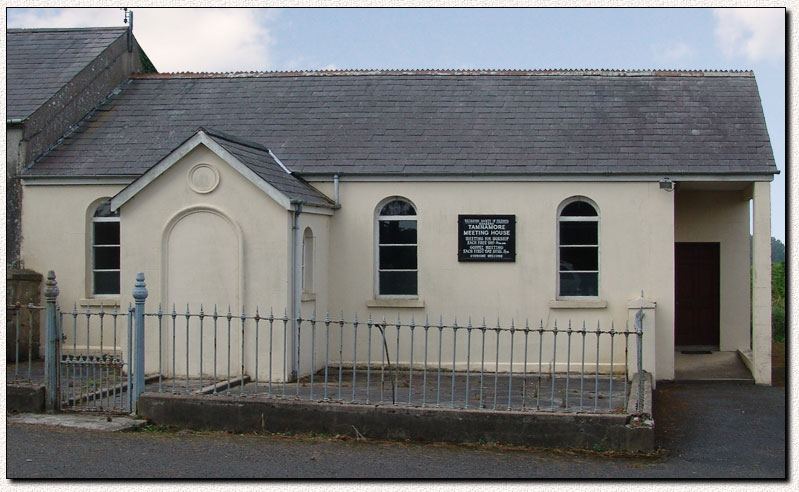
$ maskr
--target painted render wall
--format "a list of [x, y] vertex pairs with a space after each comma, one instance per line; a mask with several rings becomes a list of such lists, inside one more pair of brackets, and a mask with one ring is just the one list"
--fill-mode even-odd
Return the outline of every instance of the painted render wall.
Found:
[[675, 242], [720, 242], [720, 350], [726, 351], [750, 349], [750, 294], [749, 261], [750, 249], [749, 236], [750, 206], [749, 201], [741, 191], [677, 191], [675, 198]]
[[[331, 216], [306, 213], [301, 213], [299, 220], [299, 238], [301, 246], [305, 229], [310, 228], [313, 235], [313, 287], [309, 293], [301, 292], [300, 299], [302, 319], [310, 319], [315, 314], [316, 319], [323, 320], [330, 305], [328, 290], [329, 283], [330, 251], [329, 245]], [[314, 359], [316, 364], [315, 368], [323, 367], [324, 361], [324, 353], [321, 348], [325, 342], [325, 334], [320, 323], [317, 328], [319, 328], [314, 334], [307, 324], [303, 325], [300, 342], [301, 350], [307, 350], [311, 345], [311, 337], [315, 334], [315, 347], [319, 347], [319, 350], [315, 350]], [[300, 374], [310, 374], [312, 367], [310, 357], [300, 356]], [[330, 311], [331, 320], [337, 317], [338, 311]], [[337, 339], [335, 332], [330, 342], [332, 346]], [[275, 306], [276, 314], [279, 306]], [[282, 316], [282, 307], [279, 312]], [[302, 273], [300, 268], [300, 278]]]
[[[156, 312], [159, 303], [170, 312], [174, 303], [178, 313], [185, 313], [187, 302], [192, 313], [200, 312], [201, 303], [205, 314], [212, 314], [215, 304], [220, 315], [227, 315], [228, 303], [234, 317], [240, 315], [243, 305], [248, 315], [255, 315], [256, 305], [266, 316], [272, 305], [279, 316], [289, 303], [290, 273], [290, 252], [291, 214], [279, 205], [212, 152], [202, 146], [190, 152], [121, 207], [122, 235], [122, 286], [133, 285], [136, 272], [145, 272], [148, 292], [147, 309]], [[218, 185], [211, 192], [197, 192], [191, 180], [198, 167], [209, 166], [219, 174]], [[210, 374], [213, 366], [213, 337], [211, 320], [206, 318], [204, 326], [203, 373]], [[241, 349], [240, 323], [234, 318], [231, 340], [232, 360], [237, 361]], [[178, 374], [185, 373], [185, 345], [177, 343], [176, 370]], [[254, 342], [245, 336], [245, 359], [249, 371], [253, 370]], [[219, 344], [225, 344], [227, 339], [227, 319], [219, 318]], [[164, 333], [163, 356], [171, 360], [171, 338]], [[226, 356], [217, 357], [217, 371], [226, 371]], [[148, 353], [155, 353], [157, 337], [148, 339]], [[147, 371], [157, 369], [155, 357], [148, 357]], [[195, 333], [191, 353], [199, 353], [199, 338]], [[275, 331], [275, 343], [282, 347], [282, 331]], [[262, 360], [258, 372], [267, 372], [266, 363]], [[185, 331], [185, 317], [181, 329], [178, 340]], [[200, 370], [197, 365], [189, 369], [192, 374]], [[241, 369], [234, 367], [233, 374], [238, 375]]]
[[[97, 203], [103, 199], [112, 197], [122, 189], [123, 185], [94, 185], [42, 186], [28, 185], [24, 187], [25, 205], [22, 215], [22, 229], [24, 233], [21, 245], [21, 258], [27, 268], [46, 274], [50, 269], [55, 272], [60, 292], [58, 302], [62, 309], [70, 312], [74, 308], [83, 313], [88, 307], [96, 311], [102, 303], [105, 310], [112, 310], [114, 305], [119, 305], [120, 299], [91, 299], [87, 290], [90, 276], [90, 262], [89, 225]], [[41, 323], [41, 341], [45, 340], [44, 323]], [[123, 305], [127, 305], [128, 300], [129, 296], [122, 299]]]
[[[505, 328], [513, 318], [519, 328], [528, 317], [532, 328], [541, 322], [550, 329], [556, 321], [563, 330], [570, 320], [577, 330], [585, 320], [587, 328], [595, 329], [598, 320], [605, 331], [613, 320], [616, 330], [623, 330], [628, 316], [628, 301], [643, 295], [656, 301], [657, 379], [673, 379], [673, 307], [674, 303], [673, 254], [674, 243], [673, 194], [659, 189], [658, 182], [386, 182], [341, 181], [340, 188], [341, 207], [331, 219], [329, 298], [331, 312], [343, 311], [349, 320], [357, 312], [360, 320], [371, 314], [374, 320], [396, 321], [398, 313], [406, 324], [413, 313], [418, 326], [427, 313], [435, 324], [441, 314], [448, 325], [455, 316], [462, 327], [471, 315], [473, 325], [479, 325], [484, 316], [489, 327], [495, 326], [498, 317]], [[600, 299], [608, 304], [601, 308], [577, 308], [556, 300], [557, 270], [557, 208], [565, 199], [581, 194], [597, 204], [600, 216]], [[407, 198], [416, 206], [418, 219], [419, 300], [423, 307], [405, 307], [408, 301], [390, 302], [383, 308], [375, 297], [375, 242], [377, 205], [392, 195]], [[459, 263], [457, 259], [457, 214], [516, 214], [516, 263]], [[565, 370], [566, 344], [558, 342], [557, 370]], [[461, 341], [456, 359], [461, 368], [466, 366], [465, 343]], [[331, 183], [314, 183], [323, 193], [334, 196]], [[551, 342], [544, 341], [544, 362], [551, 361]], [[623, 342], [616, 346], [615, 362], [623, 361]], [[423, 346], [419, 336], [414, 343], [415, 354], [420, 354]], [[403, 346], [399, 364], [408, 358], [409, 348]], [[509, 344], [502, 339], [499, 350], [506, 353]], [[444, 347], [453, 345], [445, 334]], [[608, 370], [608, 360], [603, 360], [603, 370]]]
[[[198, 313], [202, 305], [205, 314], [203, 372], [209, 375], [213, 369], [212, 312], [217, 304], [220, 352], [217, 362], [218, 373], [225, 374], [228, 303], [233, 316], [231, 343], [234, 376], [241, 372], [237, 366], [241, 345], [239, 317], [243, 306], [248, 316], [254, 315], [257, 306], [262, 317], [268, 316], [271, 308], [278, 318], [290, 307], [293, 213], [284, 209], [212, 152], [201, 147], [192, 151], [121, 207], [121, 295], [92, 298], [90, 294], [91, 264], [90, 223], [97, 204], [121, 191], [125, 185], [67, 185], [27, 186], [28, 203], [23, 217], [25, 236], [23, 251], [27, 264], [41, 271], [54, 270], [60, 285], [59, 305], [69, 312], [75, 305], [79, 314], [89, 308], [96, 312], [102, 304], [107, 313], [117, 306], [123, 311], [133, 300], [131, 294], [137, 272], [144, 272], [148, 291], [147, 312], [156, 312], [160, 305], [165, 313], [171, 313], [173, 302], [178, 315], [184, 315], [187, 302], [192, 314]], [[329, 216], [312, 213], [307, 210], [300, 215], [300, 239], [305, 228], [310, 226], [314, 235], [314, 291], [301, 305], [308, 318], [317, 304], [327, 306]], [[214, 168], [219, 175], [218, 186], [210, 192], [196, 192], [189, 181], [198, 167]], [[165, 373], [171, 372], [171, 317], [165, 316], [162, 327], [162, 362]], [[249, 326], [244, 340], [246, 371], [254, 371], [254, 340]], [[147, 354], [157, 354], [157, 324], [148, 317]], [[185, 344], [175, 343], [175, 370], [180, 375], [185, 374]], [[191, 317], [191, 354], [199, 353], [198, 320]], [[124, 356], [127, 350], [125, 326], [120, 322], [116, 349]], [[260, 378], [265, 378], [270, 371], [263, 354], [266, 350], [264, 331], [261, 340]], [[92, 352], [100, 349], [99, 333], [93, 316], [90, 344]], [[177, 341], [185, 340], [185, 316], [177, 319]], [[276, 350], [272, 369], [275, 376], [282, 374], [282, 359]], [[275, 328], [273, 342], [276, 349], [283, 346], [282, 330]], [[146, 371], [157, 370], [158, 358], [148, 355]], [[64, 346], [69, 350], [73, 339], [71, 325], [64, 331], [69, 339]], [[85, 346], [85, 330], [78, 330], [77, 346]], [[193, 374], [199, 371], [198, 362], [192, 358], [189, 371]], [[107, 330], [103, 347], [110, 349], [110, 335]], [[289, 336], [289, 351], [294, 343]]]
[[[499, 317], [506, 328], [512, 317], [520, 329], [527, 317], [534, 329], [540, 321], [548, 328], [565, 328], [570, 319], [577, 330], [583, 321], [590, 330], [599, 322], [605, 331], [613, 320], [618, 331], [628, 318], [628, 301], [643, 294], [656, 302], [657, 379], [673, 378], [673, 292], [674, 194], [660, 190], [657, 183], [456, 182], [341, 182], [341, 207], [331, 216], [301, 213], [299, 237], [309, 225], [315, 234], [315, 299], [301, 302], [304, 318], [315, 308], [320, 319], [328, 308], [334, 318], [343, 310], [348, 321], [356, 313], [363, 322], [370, 313], [375, 320], [395, 321], [399, 312], [405, 324], [413, 313], [420, 325], [426, 312], [434, 324], [441, 314], [449, 324], [455, 315], [463, 326], [470, 315], [476, 327], [484, 316], [490, 328]], [[290, 305], [292, 215], [209, 151], [201, 147], [194, 150], [122, 206], [122, 306], [128, 305], [136, 272], [145, 272], [149, 294], [146, 310], [155, 312], [159, 303], [169, 312], [173, 301], [180, 315], [188, 300], [196, 312], [200, 302], [230, 302], [234, 317], [244, 303], [250, 315], [257, 304], [264, 316], [272, 306], [278, 316]], [[85, 294], [88, 266], [86, 237], [90, 211], [100, 198], [114, 196], [123, 186], [30, 186], [31, 204], [24, 218], [31, 243], [25, 243], [24, 251], [30, 258], [53, 258], [51, 263], [32, 266], [42, 271], [55, 268], [60, 282], [62, 307], [80, 300], [73, 292]], [[577, 308], [556, 300], [556, 261], [557, 207], [564, 200], [580, 194], [597, 203], [600, 216], [600, 297], [607, 307]], [[417, 206], [419, 235], [419, 288], [421, 309], [390, 302], [382, 308], [374, 296], [376, 206], [390, 196], [404, 196]], [[457, 258], [457, 214], [516, 214], [516, 263], [458, 263]], [[219, 172], [219, 186], [209, 193], [196, 193], [189, 184], [189, 174], [200, 164], [210, 165]], [[52, 242], [52, 231], [62, 229], [63, 216], [76, 217], [62, 242]], [[211, 371], [209, 323], [206, 318], [204, 373]], [[185, 347], [176, 347], [176, 371], [185, 372]], [[247, 370], [252, 371], [254, 345], [245, 338]], [[558, 342], [557, 370], [565, 370], [565, 344]], [[459, 342], [456, 359], [461, 368], [466, 358], [464, 342]], [[162, 356], [171, 357], [169, 333], [165, 330]], [[616, 344], [615, 363], [620, 371], [624, 344]], [[316, 183], [329, 196], [334, 196], [331, 183]], [[148, 336], [148, 353], [155, 353], [157, 338]], [[282, 347], [282, 330], [275, 330], [274, 347]], [[231, 341], [235, 351], [242, 341], [234, 328]], [[551, 361], [551, 347], [545, 339], [545, 364]], [[157, 358], [148, 356], [148, 372], [156, 369]], [[282, 373], [282, 360], [272, 363], [274, 374]], [[262, 358], [258, 376], [264, 378], [268, 369]], [[176, 288], [194, 299], [177, 299]], [[182, 272], [182, 286], [169, 280]], [[417, 356], [422, 350], [420, 338], [414, 342]], [[408, 347], [402, 347], [400, 363], [407, 357]], [[309, 332], [305, 330], [302, 345], [307, 348]], [[53, 213], [52, 203], [59, 203], [58, 215]], [[602, 371], [608, 370], [608, 360], [602, 360]], [[306, 358], [300, 372], [308, 372]], [[209, 315], [214, 306], [202, 306]], [[510, 348], [503, 339], [501, 351]], [[180, 336], [186, 323], [178, 324]]]

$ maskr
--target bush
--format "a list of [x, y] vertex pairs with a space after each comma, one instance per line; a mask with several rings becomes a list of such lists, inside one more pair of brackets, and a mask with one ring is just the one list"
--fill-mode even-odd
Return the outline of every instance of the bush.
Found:
[[775, 342], [784, 343], [786, 338], [785, 317], [785, 304], [783, 299], [783, 303], [774, 303], [772, 309], [772, 318], [773, 338]]

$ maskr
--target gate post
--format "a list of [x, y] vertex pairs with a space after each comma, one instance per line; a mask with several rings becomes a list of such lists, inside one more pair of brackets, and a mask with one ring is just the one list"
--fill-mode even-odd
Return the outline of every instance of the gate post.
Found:
[[[657, 378], [656, 369], [657, 356], [656, 349], [657, 334], [656, 325], [656, 301], [643, 297], [643, 291], [641, 297], [628, 301], [628, 326], [632, 326], [637, 340], [636, 359], [629, 361], [628, 372], [636, 372], [642, 376], [645, 372], [651, 375], [653, 388], [655, 387]], [[640, 349], [641, 356], [637, 356]]]
[[47, 413], [55, 412], [58, 408], [58, 367], [59, 365], [57, 344], [59, 343], [57, 325], [56, 302], [59, 291], [54, 271], [50, 270], [47, 274], [44, 293], [46, 302], [46, 335], [45, 358], [45, 406]]
[[144, 337], [144, 323], [145, 301], [148, 294], [143, 272], [139, 272], [136, 277], [136, 281], [133, 291], [133, 295], [135, 303], [134, 316], [134, 333], [133, 376], [132, 412], [136, 412], [138, 398], [144, 390], [145, 379], [144, 376], [144, 352], [145, 348]]

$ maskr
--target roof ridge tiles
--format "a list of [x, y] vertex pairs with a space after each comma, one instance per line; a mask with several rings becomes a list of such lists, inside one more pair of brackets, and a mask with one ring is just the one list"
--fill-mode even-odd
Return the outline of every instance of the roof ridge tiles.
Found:
[[36, 28], [8, 28], [6, 33], [23, 33], [46, 32], [69, 32], [82, 31], [86, 32], [97, 31], [115, 31], [113, 30], [125, 31], [129, 29], [127, 26], [107, 26], [105, 27], [82, 27], [64, 28], [60, 27]]
[[202, 131], [210, 136], [218, 138], [237, 144], [247, 147], [253, 148], [264, 151], [269, 152], [271, 151], [267, 146], [227, 133], [205, 126], [199, 126], [195, 132], [196, 133]]
[[133, 74], [132, 78], [141, 79], [235, 78], [284, 77], [315, 76], [377, 76], [381, 75], [398, 76], [430, 75], [439, 76], [465, 75], [470, 76], [511, 75], [558, 75], [581, 76], [687, 76], [692, 77], [715, 76], [754, 76], [753, 72], [749, 70], [733, 70], [701, 69], [695, 70], [675, 69], [567, 69], [555, 69], [371, 69], [270, 71], [195, 72], [170, 72]]

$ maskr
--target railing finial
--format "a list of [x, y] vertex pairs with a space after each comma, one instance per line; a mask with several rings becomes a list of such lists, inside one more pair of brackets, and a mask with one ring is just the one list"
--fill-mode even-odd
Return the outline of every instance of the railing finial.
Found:
[[136, 276], [136, 280], [132, 294], [134, 299], [138, 302], [143, 301], [147, 298], [148, 293], [146, 287], [145, 277], [143, 272], [139, 272]]
[[49, 270], [47, 274], [45, 287], [44, 294], [47, 302], [55, 302], [56, 299], [60, 292], [59, 291], [55, 274], [53, 270]]

